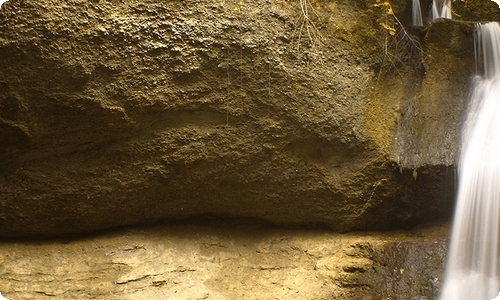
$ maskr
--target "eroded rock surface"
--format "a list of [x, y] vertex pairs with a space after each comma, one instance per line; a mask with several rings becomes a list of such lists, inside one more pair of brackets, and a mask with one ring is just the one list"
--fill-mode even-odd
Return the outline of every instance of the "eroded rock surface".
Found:
[[[335, 230], [376, 229], [408, 226], [449, 215], [453, 200], [453, 178], [457, 133], [471, 67], [470, 27], [454, 22], [432, 25], [415, 44], [395, 32], [401, 29], [392, 14], [404, 18], [406, 1], [392, 1], [392, 8], [379, 1], [134, 1], [99, 1], [11, 0], [3, 5], [0, 14], [0, 236], [53, 235], [204, 215], [253, 217], [288, 225], [326, 225]], [[454, 35], [439, 38], [442, 27]], [[307, 14], [298, 4], [307, 4]]]
[[302, 299], [306, 300], [333, 299], [339, 300], [366, 299], [434, 299], [441, 279], [441, 269], [444, 257], [447, 227], [438, 226], [406, 232], [347, 234], [339, 234], [321, 230], [286, 230], [241, 224], [218, 224], [210, 226], [183, 225], [125, 230], [93, 237], [45, 242], [0, 242], [0, 291], [9, 299], [170, 299], [256, 299]]

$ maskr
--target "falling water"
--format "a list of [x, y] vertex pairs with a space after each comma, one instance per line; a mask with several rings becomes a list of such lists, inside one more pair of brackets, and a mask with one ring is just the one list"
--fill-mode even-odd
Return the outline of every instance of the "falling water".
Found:
[[451, 7], [451, 0], [433, 0], [432, 6], [431, 9], [431, 14], [430, 19], [431, 21], [440, 18], [446, 18], [450, 19], [452, 18]]
[[443, 18], [451, 19], [452, 17], [451, 4], [451, 0], [444, 0], [441, 8], [441, 12], [440, 16]]
[[496, 297], [500, 291], [499, 270], [500, 196], [500, 118], [499, 114], [500, 110], [500, 26], [496, 23], [477, 25], [475, 38], [476, 64], [481, 75], [476, 75], [474, 89], [462, 138], [462, 145], [459, 169], [459, 185], [458, 196], [444, 285], [442, 289], [441, 300], [489, 300]]
[[423, 22], [422, 15], [421, 11], [420, 0], [413, 0], [412, 5], [412, 25], [415, 26], [423, 26]]
[[438, 0], [433, 0], [431, 9], [431, 13], [430, 20], [434, 20], [440, 17], [440, 10], [441, 8], [438, 2], [441, 2]]

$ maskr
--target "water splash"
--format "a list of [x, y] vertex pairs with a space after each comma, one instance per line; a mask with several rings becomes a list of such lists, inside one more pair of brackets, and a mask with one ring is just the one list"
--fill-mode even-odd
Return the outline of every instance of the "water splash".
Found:
[[420, 0], [413, 0], [412, 3], [412, 25], [415, 26], [423, 26], [423, 21], [420, 3]]
[[441, 300], [489, 300], [498, 295], [500, 286], [499, 275], [500, 192], [500, 118], [498, 114], [500, 110], [500, 26], [494, 22], [481, 25], [477, 25], [475, 37], [476, 63], [480, 75], [475, 76], [474, 89], [465, 126], [462, 135], [462, 146], [459, 167], [459, 189], [444, 284], [442, 289]]
[[431, 21], [439, 18], [443, 18], [452, 19], [451, 0], [433, 0], [432, 6], [431, 9], [430, 19]]

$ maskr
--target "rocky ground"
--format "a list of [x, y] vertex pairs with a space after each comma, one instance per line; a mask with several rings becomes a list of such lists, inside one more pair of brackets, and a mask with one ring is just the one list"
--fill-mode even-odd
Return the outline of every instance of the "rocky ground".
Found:
[[10, 300], [25, 299], [180, 299], [246, 299], [289, 299], [318, 300], [337, 299], [386, 300], [435, 299], [440, 282], [446, 247], [447, 226], [437, 225], [403, 232], [338, 234], [327, 230], [280, 229], [253, 223], [209, 221], [201, 224], [173, 224], [165, 226], [122, 230], [88, 237], [68, 238], [39, 242], [27, 242], [13, 241], [0, 243], [0, 292]]

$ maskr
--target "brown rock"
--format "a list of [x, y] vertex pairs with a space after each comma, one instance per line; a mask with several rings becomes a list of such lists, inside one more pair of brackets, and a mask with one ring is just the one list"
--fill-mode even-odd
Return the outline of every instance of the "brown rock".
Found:
[[[184, 1], [180, 2], [120, 1], [10, 1], [0, 11], [0, 135], [0, 236], [47, 235], [90, 231], [118, 226], [209, 215], [224, 217], [250, 217], [288, 225], [324, 225], [340, 230], [404, 227], [449, 215], [452, 207], [454, 163], [458, 128], [469, 76], [470, 61], [470, 36], [466, 26], [455, 22], [438, 23], [422, 33], [422, 53], [404, 50], [409, 35], [392, 35], [391, 27], [399, 26], [386, 7], [363, 1], [307, 1], [309, 16], [302, 15], [298, 1]], [[449, 39], [437, 39], [435, 30], [444, 26], [454, 33]], [[393, 2], [395, 14], [403, 16], [403, 1]]]
[[438, 226], [405, 233], [399, 232], [363, 234], [356, 233], [338, 234], [323, 230], [285, 230], [254, 225], [222, 224], [210, 227], [191, 224], [117, 231], [92, 237], [29, 243], [15, 242], [0, 244], [0, 292], [9, 299], [101, 299], [105, 300], [124, 299], [245, 299], [316, 300], [323, 299], [348, 300], [371, 299], [434, 299], [440, 280], [445, 251], [447, 228]]

